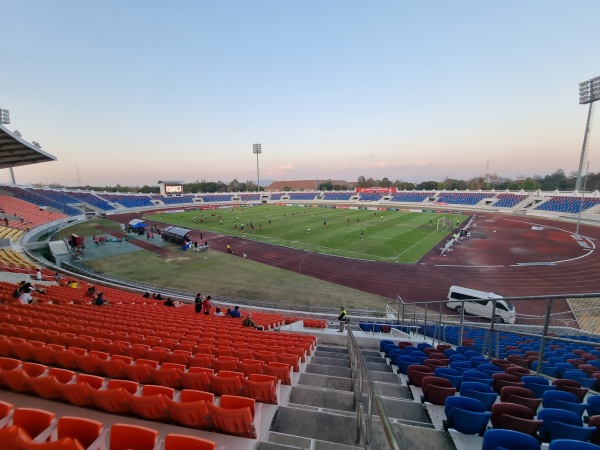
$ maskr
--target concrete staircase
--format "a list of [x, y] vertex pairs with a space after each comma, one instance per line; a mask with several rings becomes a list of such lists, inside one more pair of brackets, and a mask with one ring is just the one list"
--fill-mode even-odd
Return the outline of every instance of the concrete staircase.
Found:
[[[357, 415], [352, 387], [350, 364], [347, 347], [319, 346], [306, 366], [306, 371], [301, 373], [297, 385], [293, 387], [287, 405], [280, 406], [272, 424], [266, 441], [259, 442], [256, 450], [280, 450], [303, 449], [326, 450], [354, 450], [364, 447], [364, 432], [357, 440]], [[435, 430], [424, 407], [413, 399], [410, 389], [402, 385], [397, 374], [376, 349], [364, 349], [362, 352], [368, 367], [370, 376], [373, 381], [402, 448], [454, 450], [454, 445], [446, 432]], [[389, 449], [378, 415], [374, 411], [373, 428], [371, 436], [371, 449]], [[364, 394], [364, 403], [366, 408], [367, 398]], [[364, 393], [369, 391], [365, 383]]]

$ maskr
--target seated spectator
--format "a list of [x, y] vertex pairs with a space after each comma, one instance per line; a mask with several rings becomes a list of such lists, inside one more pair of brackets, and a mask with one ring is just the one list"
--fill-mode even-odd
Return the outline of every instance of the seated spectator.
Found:
[[252, 319], [252, 315], [250, 312], [243, 321], [242, 324], [244, 327], [248, 327], [253, 328], [259, 330], [263, 330], [263, 327], [261, 326], [256, 325], [254, 321]]
[[231, 312], [232, 312], [231, 308], [228, 308], [226, 314], [225, 312], [225, 317], [230, 317], [231, 319]]
[[26, 305], [29, 304], [35, 304], [37, 301], [33, 298], [29, 292], [27, 292], [23, 291], [19, 296], [19, 300], [20, 304]]
[[240, 318], [241, 316], [241, 314], [239, 310], [239, 306], [235, 306], [234, 311], [233, 309], [230, 313], [230, 316], [233, 318]]
[[69, 287], [74, 288], [72, 289], [77, 289], [78, 287], [78, 283], [76, 281], [72, 280], [67, 283]]
[[43, 279], [42, 274], [40, 269], [38, 268], [36, 271], [35, 278], [36, 280], [41, 281]]
[[143, 298], [150, 298], [150, 294], [148, 291], [143, 294]]
[[158, 293], [154, 298], [157, 300], [163, 300], [163, 299], [160, 293]]
[[93, 301], [93, 304], [97, 306], [109, 306], [109, 301], [104, 299], [103, 294], [104, 293], [98, 293], [96, 297]]
[[94, 300], [97, 296], [96, 288], [93, 286], [89, 287], [84, 295], [86, 297], [94, 298]]
[[163, 303], [165, 307], [166, 306], [170, 307], [174, 307], [176, 306], [172, 299], [169, 296], [166, 301]]
[[220, 308], [221, 307], [216, 307], [215, 312], [214, 311], [213, 316], [218, 317], [224, 317], [224, 315]]
[[62, 276], [61, 278], [61, 276], [57, 271], [54, 276], [55, 283], [56, 282], [59, 286], [61, 283]]
[[33, 289], [33, 291], [41, 294], [45, 294], [47, 293], [47, 289], [45, 287], [41, 286], [35, 286]]

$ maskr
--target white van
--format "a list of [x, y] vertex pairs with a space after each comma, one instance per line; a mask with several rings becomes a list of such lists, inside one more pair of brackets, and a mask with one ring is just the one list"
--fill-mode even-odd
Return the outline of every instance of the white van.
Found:
[[[491, 299], [502, 299], [503, 297], [490, 292], [485, 292], [458, 286], [451, 286], [449, 290], [447, 306], [460, 314], [464, 306], [464, 312], [470, 314], [492, 320], [493, 306]], [[515, 323], [516, 313], [514, 306], [510, 303], [504, 300], [497, 300], [496, 305], [494, 321], [513, 324]]]

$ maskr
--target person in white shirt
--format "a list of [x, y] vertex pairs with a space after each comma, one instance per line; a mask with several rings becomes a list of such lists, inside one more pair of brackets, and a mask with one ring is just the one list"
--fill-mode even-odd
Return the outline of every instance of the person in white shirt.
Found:
[[215, 312], [214, 311], [213, 316], [220, 317], [224, 317], [224, 315], [221, 311], [220, 307], [216, 307]]
[[36, 276], [35, 274], [36, 280], [41, 281], [43, 279], [42, 276], [41, 270], [38, 268], [36, 272]]
[[27, 292], [23, 292], [19, 297], [19, 302], [24, 305], [35, 303], [35, 301], [31, 295]]

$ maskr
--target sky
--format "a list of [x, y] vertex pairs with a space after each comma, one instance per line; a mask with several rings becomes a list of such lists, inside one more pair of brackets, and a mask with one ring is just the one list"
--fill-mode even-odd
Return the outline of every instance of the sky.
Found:
[[[354, 182], [359, 176], [416, 182], [449, 178], [468, 179], [490, 173], [509, 178], [549, 174], [561, 169], [568, 173], [578, 169], [588, 107], [578, 103], [579, 83], [600, 75], [597, 21], [600, 5], [598, 0], [509, 0], [490, 2], [478, 0], [381, 0], [374, 2], [347, 0], [225, 0], [221, 1], [145, 0], [0, 0], [3, 42], [0, 69], [0, 107], [11, 110], [10, 130], [19, 130], [27, 141], [36, 141], [59, 161], [14, 168], [17, 183], [58, 183], [64, 185], [155, 185], [160, 180], [257, 180], [257, 162], [251, 144], [261, 143], [260, 180], [341, 179]], [[588, 152], [589, 172], [600, 172], [600, 129], [592, 130]], [[2, 170], [0, 182], [10, 181], [8, 170]]]

